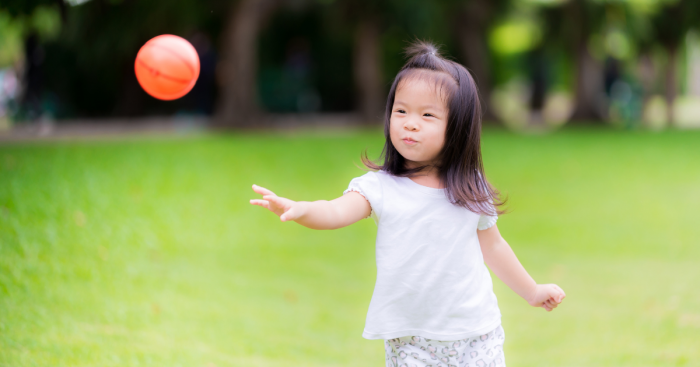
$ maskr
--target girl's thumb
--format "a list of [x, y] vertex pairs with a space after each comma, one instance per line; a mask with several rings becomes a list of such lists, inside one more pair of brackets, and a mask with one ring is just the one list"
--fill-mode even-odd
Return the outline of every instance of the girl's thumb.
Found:
[[281, 215], [280, 218], [283, 222], [288, 220], [288, 218], [292, 218], [292, 209], [289, 210]]

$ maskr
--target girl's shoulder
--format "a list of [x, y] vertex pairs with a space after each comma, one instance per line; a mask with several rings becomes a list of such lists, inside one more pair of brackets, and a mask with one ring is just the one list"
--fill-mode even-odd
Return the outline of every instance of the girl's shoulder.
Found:
[[355, 191], [362, 195], [370, 204], [372, 210], [371, 215], [379, 216], [382, 210], [384, 198], [383, 191], [384, 173], [380, 173], [383, 171], [369, 171], [361, 176], [353, 178], [349, 184], [347, 189], [342, 193], [345, 194], [350, 191]]
[[379, 185], [384, 178], [385, 173], [382, 171], [369, 171], [364, 174], [360, 176], [353, 178], [350, 183], [351, 186], [356, 185], [360, 185], [364, 186], [365, 185], [374, 186]]
[[374, 180], [383, 180], [390, 177], [394, 177], [392, 174], [382, 170], [379, 170], [375, 171], [368, 171], [364, 174], [356, 178], [360, 178]]

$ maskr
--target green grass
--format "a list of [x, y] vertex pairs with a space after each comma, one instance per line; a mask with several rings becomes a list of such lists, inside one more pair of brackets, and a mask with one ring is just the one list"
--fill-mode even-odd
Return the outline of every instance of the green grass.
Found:
[[[250, 188], [253, 183], [268, 187], [280, 195], [298, 200], [332, 199], [340, 195], [352, 177], [360, 176], [359, 153], [367, 147], [371, 156], [379, 153], [383, 141], [380, 130], [333, 133], [258, 133], [82, 142], [25, 143], [0, 146], [0, 366], [383, 366], [383, 342], [360, 337], [375, 278], [374, 241], [376, 227], [370, 219], [336, 231], [314, 231], [292, 223], [282, 223], [271, 213], [247, 203], [257, 196]], [[700, 131], [638, 133], [604, 130], [568, 130], [545, 136], [520, 136], [501, 131], [486, 131], [482, 148], [488, 178], [510, 198], [511, 213], [500, 217], [499, 228], [536, 281], [559, 283], [569, 296], [552, 314], [528, 306], [498, 280], [494, 281], [507, 337], [505, 348], [508, 366], [692, 366], [700, 364], [700, 226], [697, 222], [700, 203]]]

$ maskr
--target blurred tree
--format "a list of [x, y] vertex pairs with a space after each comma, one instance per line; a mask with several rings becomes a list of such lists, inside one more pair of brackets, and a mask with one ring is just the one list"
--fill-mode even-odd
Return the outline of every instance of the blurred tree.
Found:
[[[221, 126], [244, 126], [251, 125], [259, 114], [256, 83], [257, 67], [257, 45], [262, 23], [282, 6], [308, 7], [314, 4], [310, 1], [293, 4], [278, 0], [243, 0], [231, 10], [227, 26], [224, 30], [222, 48], [223, 57], [219, 64], [219, 81], [221, 92], [216, 115], [217, 124]], [[380, 21], [384, 13], [386, 2], [360, 1], [341, 1], [329, 3], [326, 15], [354, 29], [353, 62], [353, 76], [356, 90], [357, 109], [364, 122], [381, 121], [384, 100], [382, 83], [380, 41]]]
[[356, 92], [356, 108], [364, 123], [373, 123], [382, 122], [384, 114], [385, 94], [383, 82], [381, 51], [381, 35], [386, 26], [382, 27], [390, 19], [392, 10], [396, 10], [396, 4], [390, 1], [354, 0], [340, 0], [336, 5], [343, 21], [354, 29], [353, 60], [353, 76]]
[[[386, 94], [385, 63], [382, 56], [387, 54], [387, 43], [393, 43], [395, 34], [391, 32], [400, 29], [408, 33], [401, 37], [401, 50], [411, 37], [425, 37], [431, 33], [426, 24], [434, 24], [426, 18], [426, 14], [438, 14], [437, 8], [432, 2], [387, 0], [383, 1], [332, 0], [328, 1], [316, 1], [296, 2], [294, 7], [299, 8], [303, 7], [312, 12], [321, 7], [326, 30], [337, 33], [337, 28], [349, 29], [352, 34], [352, 78], [354, 86], [354, 105], [363, 123], [376, 123], [382, 120]], [[398, 58], [399, 64], [403, 63], [400, 52], [395, 54], [390, 53], [388, 63], [393, 65]], [[391, 75], [396, 70], [391, 70]], [[388, 48], [393, 48], [393, 44]]]
[[528, 121], [528, 127], [538, 129], [546, 126], [545, 111], [546, 100], [553, 84], [566, 85], [572, 85], [572, 80], [566, 76], [570, 73], [565, 73], [564, 77], [557, 75], [556, 65], [563, 60], [571, 64], [576, 59], [571, 56], [570, 42], [564, 33], [566, 20], [562, 18], [565, 8], [558, 4], [548, 4], [539, 7], [536, 15], [540, 28], [541, 42], [528, 53], [527, 68], [529, 79], [532, 86], [529, 101], [530, 115]]
[[541, 44], [529, 52], [528, 59], [528, 72], [531, 85], [531, 91], [529, 101], [530, 115], [528, 119], [528, 126], [531, 128], [541, 128], [545, 126], [544, 112], [545, 102], [547, 95], [549, 84], [549, 64], [545, 52], [544, 46]]
[[357, 19], [354, 41], [353, 54], [353, 70], [358, 104], [357, 109], [365, 123], [381, 122], [383, 118], [384, 101], [385, 97], [382, 80], [380, 32], [381, 32], [378, 16], [370, 15]]
[[626, 115], [628, 120], [622, 122], [629, 127], [638, 126], [642, 122], [640, 116], [653, 91], [655, 76], [651, 55], [656, 46], [652, 31], [650, 19], [654, 6], [653, 2], [646, 3], [630, 2], [606, 2], [606, 20], [600, 39], [603, 44], [598, 46], [606, 53], [605, 90], [607, 94], [610, 113], [614, 115], [609, 118], [620, 120]]
[[[263, 22], [283, 5], [299, 7], [309, 7], [313, 2], [308, 1], [290, 5], [281, 0], [243, 0], [232, 8], [223, 36], [222, 50], [223, 56], [219, 64], [219, 79], [221, 94], [216, 115], [216, 122], [222, 126], [244, 126], [252, 124], [260, 112], [257, 103], [257, 90], [255, 80], [257, 72], [257, 43]], [[382, 9], [379, 5], [385, 2], [361, 1], [331, 1], [327, 15], [355, 29], [353, 52], [353, 70], [355, 85], [357, 92], [357, 109], [363, 120], [367, 122], [379, 120], [382, 112], [383, 98], [380, 51], [380, 22]]]
[[476, 81], [479, 88], [483, 112], [485, 121], [494, 122], [498, 121], [492, 110], [490, 100], [492, 85], [491, 55], [487, 42], [488, 34], [491, 28], [512, 2], [511, 0], [479, 0], [459, 1], [443, 0], [448, 4], [445, 8], [445, 16], [452, 19], [461, 54], [462, 59]]
[[694, 0], [669, 0], [661, 2], [662, 4], [650, 20], [653, 25], [655, 41], [659, 43], [665, 51], [667, 56], [667, 60], [664, 65], [665, 92], [667, 120], [672, 127], [675, 123], [675, 117], [673, 105], [677, 95], [679, 87], [678, 82], [678, 56], [679, 50], [684, 39], [690, 29], [700, 26], [700, 1]]
[[563, 36], [567, 38], [574, 60], [576, 74], [574, 84], [574, 111], [570, 119], [581, 123], [602, 122], [606, 116], [602, 110], [600, 101], [603, 91], [603, 73], [601, 63], [591, 55], [589, 44], [591, 36], [601, 29], [605, 14], [603, 5], [597, 2], [582, 0], [570, 0], [561, 8], [562, 12], [548, 19], [556, 21]]
[[[21, 59], [24, 63], [22, 68], [23, 74], [21, 78], [22, 88], [22, 94], [19, 99], [19, 119], [34, 120], [44, 115], [44, 109], [42, 105], [44, 64], [46, 54], [44, 48], [40, 42], [41, 38], [47, 39], [55, 35], [61, 28], [60, 22], [65, 24], [67, 17], [67, 6], [63, 0], [5, 0], [0, 5], [0, 11], [4, 10], [8, 12], [12, 18], [19, 19], [20, 27], [23, 40], [23, 55]], [[57, 11], [61, 18], [56, 16]]]
[[282, 5], [282, 0], [241, 0], [232, 5], [222, 34], [221, 51], [221, 58], [217, 67], [217, 77], [220, 90], [220, 94], [215, 113], [215, 124], [222, 127], [243, 126], [251, 125], [260, 112], [257, 100], [256, 74], [257, 76], [258, 37], [265, 20], [271, 16], [275, 9]]
[[0, 4], [0, 10], [7, 10], [12, 17], [31, 16], [38, 7], [45, 6], [55, 6], [59, 11], [64, 23], [67, 19], [67, 4], [62, 0], [3, 0]]
[[384, 77], [382, 71], [382, 52], [381, 36], [387, 27], [392, 9], [392, 1], [352, 0], [330, 0], [317, 2], [326, 4], [325, 15], [332, 23], [339, 24], [350, 29], [352, 33], [352, 70], [355, 93], [355, 110], [359, 115], [363, 124], [375, 124], [382, 121], [384, 113], [384, 102], [385, 98], [383, 82]]

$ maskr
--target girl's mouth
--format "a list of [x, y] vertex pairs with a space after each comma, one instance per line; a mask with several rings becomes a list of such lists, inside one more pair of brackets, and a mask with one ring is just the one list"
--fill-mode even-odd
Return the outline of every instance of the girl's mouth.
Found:
[[405, 143], [409, 145], [414, 145], [412, 144], [418, 143], [416, 141], [408, 139], [403, 139], [404, 143]]

